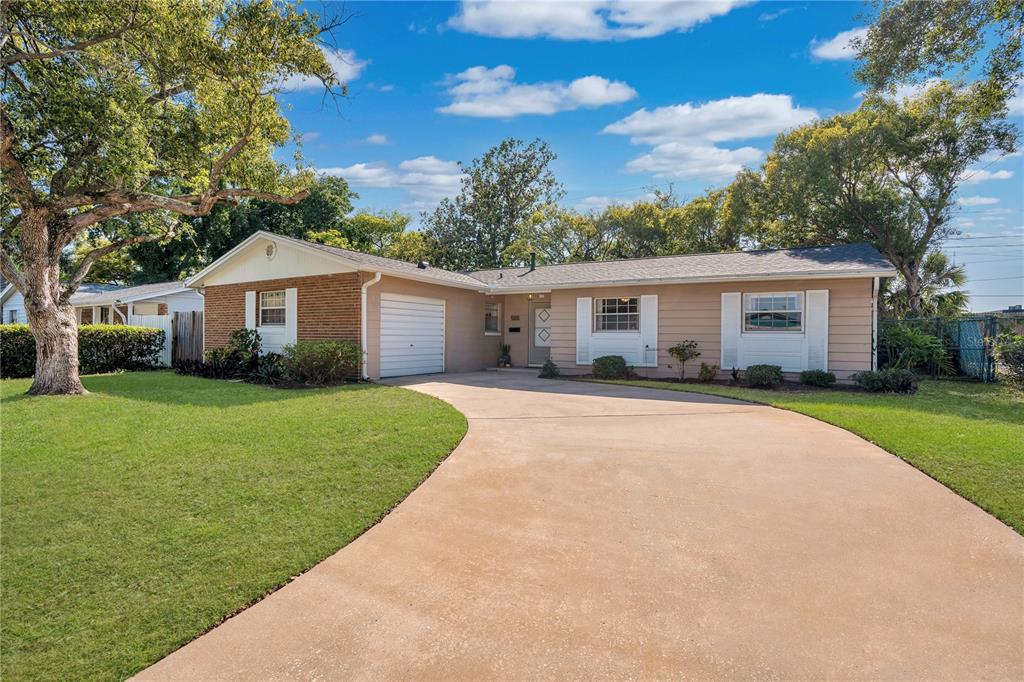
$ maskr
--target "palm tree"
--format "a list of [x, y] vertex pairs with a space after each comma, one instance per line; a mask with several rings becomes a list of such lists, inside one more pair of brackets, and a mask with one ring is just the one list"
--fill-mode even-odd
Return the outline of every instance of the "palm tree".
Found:
[[[967, 312], [968, 296], [962, 289], [967, 280], [964, 267], [952, 264], [947, 255], [939, 251], [932, 251], [926, 255], [921, 268], [922, 280], [920, 309], [915, 316], [924, 317], [955, 317]], [[883, 315], [894, 318], [906, 317], [911, 314], [909, 295], [905, 283], [900, 276], [883, 282], [880, 292], [880, 299]]]

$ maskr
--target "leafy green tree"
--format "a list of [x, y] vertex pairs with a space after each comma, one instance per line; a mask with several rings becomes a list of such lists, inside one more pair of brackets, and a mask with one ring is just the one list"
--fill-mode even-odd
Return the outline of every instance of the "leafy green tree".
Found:
[[399, 212], [375, 213], [361, 212], [344, 220], [336, 227], [326, 230], [314, 230], [307, 232], [304, 238], [327, 245], [379, 255], [386, 256], [390, 253], [393, 246], [404, 234], [411, 220], [410, 216]]
[[891, 90], [901, 83], [920, 82], [929, 77], [936, 78], [963, 75], [978, 61], [983, 61], [982, 78], [978, 91], [984, 103], [996, 110], [1005, 110], [1005, 103], [1013, 94], [1022, 76], [1021, 48], [1024, 31], [1024, 4], [1018, 0], [943, 0], [939, 2], [925, 2], [914, 0], [880, 0], [878, 14], [859, 50], [862, 65], [857, 73], [857, 77], [876, 91]]
[[537, 213], [553, 208], [565, 193], [549, 168], [556, 156], [545, 142], [537, 139], [528, 144], [513, 138], [507, 138], [465, 167], [460, 194], [453, 199], [445, 198], [433, 213], [424, 215], [424, 227], [427, 238], [437, 245], [433, 260], [439, 265], [453, 270], [500, 267], [507, 254], [512, 260], [504, 265], [521, 264], [521, 255], [508, 249], [523, 237]]
[[[95, 260], [84, 281], [115, 284], [126, 286], [134, 283], [138, 267], [136, 263], [131, 257], [127, 250], [115, 250]], [[69, 268], [76, 269], [86, 255], [95, 249], [108, 245], [110, 241], [102, 238], [85, 238], [76, 243], [70, 257]]]
[[956, 230], [950, 222], [956, 208], [955, 194], [964, 171], [990, 150], [1013, 152], [1017, 131], [1000, 112], [994, 112], [979, 93], [979, 86], [963, 88], [940, 82], [916, 98], [897, 101], [881, 96], [869, 97], [857, 111], [810, 124], [779, 136], [765, 163], [759, 184], [745, 177], [747, 198], [755, 203], [744, 208], [750, 237], [764, 246], [779, 247], [870, 241], [892, 262], [906, 285], [908, 311], [919, 315], [922, 306], [923, 266], [926, 255]]
[[[128, 252], [137, 265], [134, 283], [167, 281], [181, 278], [202, 269], [257, 231], [262, 230], [302, 239], [311, 231], [327, 231], [340, 229], [345, 225], [352, 208], [352, 201], [356, 196], [343, 178], [319, 176], [309, 185], [309, 197], [291, 205], [255, 199], [235, 204], [222, 203], [214, 207], [208, 215], [197, 217], [178, 216], [179, 223], [175, 228], [176, 236], [171, 239], [134, 245], [128, 248]], [[132, 217], [137, 221], [146, 218], [147, 213]], [[104, 223], [100, 229], [111, 227]]]
[[595, 214], [582, 214], [573, 210], [556, 207], [548, 207], [535, 213], [518, 239], [506, 251], [509, 262], [529, 262], [530, 253], [536, 253], [540, 263], [546, 264], [600, 260], [607, 259], [610, 242], [608, 233]]
[[925, 316], [953, 317], [966, 313], [968, 305], [968, 296], [962, 289], [967, 280], [965, 269], [961, 266], [953, 265], [948, 256], [940, 251], [932, 251], [926, 255], [921, 268], [920, 304], [916, 312], [910, 308], [910, 293], [902, 276], [885, 280], [879, 294], [882, 312], [886, 317], [901, 318], [912, 315]]
[[177, 221], [167, 221], [168, 228], [149, 233], [150, 224], [123, 220], [124, 234], [84, 255], [74, 272], [61, 271], [61, 253], [92, 227], [106, 220], [153, 211], [196, 217], [207, 215], [218, 203], [253, 198], [293, 205], [308, 196], [309, 171], [293, 173], [273, 159], [272, 150], [288, 140], [289, 127], [275, 97], [287, 77], [297, 74], [318, 79], [331, 89], [338, 83], [318, 43], [323, 28], [316, 16], [270, 0], [175, 0], [123, 0], [101, 4], [39, 0], [0, 0], [0, 53], [5, 86], [0, 97], [0, 156], [3, 239], [0, 248], [0, 271], [22, 293], [37, 348], [36, 371], [30, 394], [84, 393], [79, 377], [75, 315], [69, 300], [98, 258], [131, 245], [173, 236]]

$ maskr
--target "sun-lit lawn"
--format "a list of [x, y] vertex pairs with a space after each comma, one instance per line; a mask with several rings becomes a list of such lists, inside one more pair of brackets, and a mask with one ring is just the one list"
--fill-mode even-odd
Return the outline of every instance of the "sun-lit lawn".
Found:
[[0, 675], [5, 680], [48, 679], [119, 679], [142, 669], [350, 542], [408, 494], [457, 444], [467, 429], [464, 417], [442, 401], [399, 388], [362, 385], [315, 390], [283, 390], [153, 372], [85, 377], [90, 395], [81, 397], [26, 397], [27, 380], [0, 381], [0, 472], [2, 476], [2, 622], [0, 626]]
[[907, 461], [1024, 534], [1024, 394], [1004, 386], [956, 381], [925, 380], [915, 395], [874, 394], [835, 390], [778, 391], [733, 387], [714, 384], [680, 384], [643, 380], [608, 382], [663, 389], [713, 394], [764, 403], [809, 415], [853, 432]]

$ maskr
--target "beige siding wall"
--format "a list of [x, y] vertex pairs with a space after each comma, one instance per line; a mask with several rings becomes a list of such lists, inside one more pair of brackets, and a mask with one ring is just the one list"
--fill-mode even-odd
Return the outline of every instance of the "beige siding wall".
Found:
[[735, 283], [662, 285], [559, 290], [552, 292], [553, 339], [552, 358], [566, 373], [589, 371], [589, 366], [575, 365], [576, 337], [576, 297], [635, 296], [657, 293], [659, 309], [658, 332], [659, 359], [657, 368], [637, 368], [640, 374], [652, 376], [676, 376], [675, 360], [665, 350], [680, 341], [690, 339], [697, 341], [701, 357], [687, 365], [687, 374], [693, 377], [701, 362], [720, 365], [721, 325], [721, 294], [725, 292], [778, 292], [829, 289], [829, 368], [842, 381], [854, 372], [871, 367], [872, 282], [870, 278], [806, 280]]
[[[383, 276], [380, 282], [369, 287], [367, 293], [368, 370], [370, 378], [379, 378], [380, 366], [379, 344], [380, 334], [380, 297], [382, 293], [388, 293], [445, 300], [445, 371], [450, 372], [461, 372], [478, 370], [496, 365], [501, 336], [488, 336], [484, 334], [484, 303], [489, 297], [473, 291]], [[371, 279], [371, 275], [363, 273], [364, 280]]]

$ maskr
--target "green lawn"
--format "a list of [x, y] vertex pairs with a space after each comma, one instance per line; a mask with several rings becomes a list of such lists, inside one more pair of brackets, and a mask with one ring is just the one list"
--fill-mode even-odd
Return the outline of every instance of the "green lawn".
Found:
[[776, 391], [701, 384], [679, 384], [642, 380], [629, 380], [610, 383], [711, 394], [758, 402], [803, 413], [853, 432], [905, 460], [1024, 534], [1024, 394], [999, 385], [947, 381], [925, 380], [915, 395], [872, 394], [849, 391]]
[[443, 402], [405, 389], [364, 385], [315, 390], [283, 390], [155, 372], [85, 377], [88, 397], [26, 397], [27, 380], [0, 381], [2, 532], [2, 621], [0, 625], [0, 676], [4, 679], [121, 679], [147, 666], [350, 542], [401, 500], [457, 445], [468, 427], [463, 416]]

